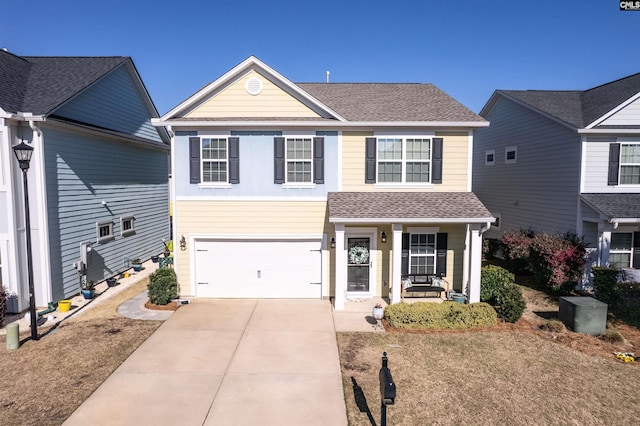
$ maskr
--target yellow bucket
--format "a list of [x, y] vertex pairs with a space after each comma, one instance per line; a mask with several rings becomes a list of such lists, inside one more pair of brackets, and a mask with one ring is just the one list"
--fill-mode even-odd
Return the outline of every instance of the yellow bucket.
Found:
[[60, 312], [67, 312], [70, 310], [71, 306], [71, 300], [60, 300], [58, 303], [58, 308]]

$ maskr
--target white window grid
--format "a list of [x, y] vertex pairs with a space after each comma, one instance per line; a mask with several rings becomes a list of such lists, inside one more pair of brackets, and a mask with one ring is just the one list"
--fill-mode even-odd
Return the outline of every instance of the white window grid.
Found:
[[609, 265], [618, 268], [629, 268], [633, 267], [633, 232], [616, 232], [611, 234], [610, 250], [609, 255]]
[[313, 139], [310, 137], [287, 137], [285, 141], [285, 162], [286, 166], [285, 183], [313, 183]]
[[517, 163], [517, 146], [510, 146], [505, 148], [505, 164], [513, 164]]
[[410, 234], [409, 253], [409, 274], [435, 274], [436, 254], [436, 234]]
[[133, 216], [123, 216], [120, 221], [121, 227], [121, 235], [126, 236], [135, 233], [135, 217]]
[[228, 142], [227, 138], [218, 138], [213, 137], [209, 138], [201, 138], [201, 182], [210, 183], [228, 183]]
[[495, 150], [487, 150], [485, 153], [485, 165], [490, 166], [495, 164]]
[[640, 144], [622, 144], [620, 151], [620, 158], [619, 183], [622, 185], [635, 185], [640, 184]]
[[376, 153], [377, 155], [377, 183], [421, 183], [423, 184], [431, 182], [431, 173], [432, 151], [431, 138], [415, 137], [386, 137], [377, 139]]
[[110, 240], [114, 238], [113, 229], [113, 222], [109, 221], [99, 222], [96, 225], [97, 238], [96, 238], [98, 242], [104, 242]]

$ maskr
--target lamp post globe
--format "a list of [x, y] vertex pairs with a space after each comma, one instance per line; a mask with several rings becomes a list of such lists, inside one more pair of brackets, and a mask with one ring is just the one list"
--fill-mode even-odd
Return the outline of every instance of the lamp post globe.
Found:
[[29, 296], [30, 307], [29, 308], [30, 316], [31, 336], [32, 340], [38, 340], [37, 325], [33, 276], [33, 266], [31, 240], [30, 217], [28, 191], [28, 185], [27, 174], [34, 148], [21, 141], [21, 143], [12, 147], [19, 164], [19, 166], [23, 173], [24, 198], [25, 202], [25, 228], [26, 240], [27, 260], [28, 274]]

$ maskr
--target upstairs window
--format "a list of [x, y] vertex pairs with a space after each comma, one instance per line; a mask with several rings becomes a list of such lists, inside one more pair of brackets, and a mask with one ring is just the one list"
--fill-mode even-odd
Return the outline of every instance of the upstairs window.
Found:
[[366, 160], [365, 183], [398, 184], [425, 184], [442, 182], [442, 138], [406, 137], [382, 137], [380, 138], [366, 138]]
[[620, 154], [620, 184], [631, 184], [635, 185], [640, 184], [640, 144], [622, 144]]
[[228, 151], [226, 138], [202, 138], [201, 154], [202, 168], [202, 182], [221, 183], [228, 183]]
[[286, 183], [312, 183], [312, 172], [313, 157], [312, 154], [312, 138], [286, 138]]

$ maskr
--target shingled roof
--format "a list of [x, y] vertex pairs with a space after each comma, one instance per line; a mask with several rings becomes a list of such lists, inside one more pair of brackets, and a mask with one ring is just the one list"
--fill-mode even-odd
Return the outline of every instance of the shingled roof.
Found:
[[9, 113], [28, 112], [38, 115], [47, 115], [71, 98], [85, 89], [111, 71], [130, 59], [126, 57], [20, 57], [5, 51], [0, 50], [0, 107]]
[[580, 198], [586, 202], [590, 206], [600, 213], [612, 219], [617, 218], [640, 218], [640, 193], [593, 193], [589, 194], [581, 194]]
[[485, 120], [432, 84], [408, 83], [296, 83], [296, 85], [315, 98], [350, 121], [370, 122], [391, 121], [420, 122], [481, 122]]
[[516, 99], [532, 107], [559, 119], [577, 128], [584, 128], [640, 92], [640, 73], [583, 91], [507, 90], [498, 90], [496, 93], [505, 95]]
[[363, 222], [390, 219], [406, 219], [423, 222], [437, 221], [442, 222], [485, 222], [493, 219], [491, 214], [478, 198], [472, 192], [329, 192], [328, 201], [330, 221], [335, 221], [355, 219]]

